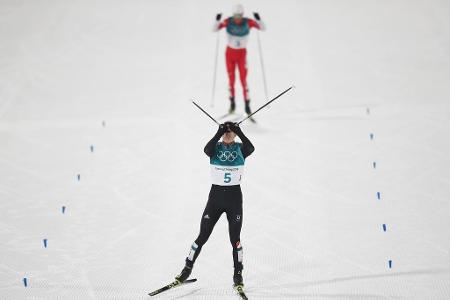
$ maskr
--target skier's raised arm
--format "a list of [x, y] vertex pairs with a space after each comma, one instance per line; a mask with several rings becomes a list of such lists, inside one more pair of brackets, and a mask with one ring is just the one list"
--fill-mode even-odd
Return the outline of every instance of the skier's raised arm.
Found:
[[225, 132], [227, 131], [227, 129], [224, 124], [220, 124], [218, 130], [211, 140], [208, 142], [204, 148], [204, 153], [210, 157], [214, 155], [214, 151], [217, 143]]
[[249, 26], [250, 28], [254, 28], [258, 29], [265, 32], [266, 28], [265, 22], [262, 21], [260, 16], [259, 13], [255, 12], [253, 13], [255, 20], [249, 19]]
[[221, 18], [222, 14], [220, 13], [216, 15], [216, 20], [213, 26], [213, 32], [216, 32], [223, 28], [227, 27], [228, 21], [228, 19], [221, 21]]
[[241, 150], [244, 157], [245, 158], [246, 158], [254, 152], [255, 148], [251, 142], [244, 134], [241, 129], [236, 123], [232, 123], [230, 126], [230, 130], [234, 132], [241, 140], [242, 141], [242, 145]]

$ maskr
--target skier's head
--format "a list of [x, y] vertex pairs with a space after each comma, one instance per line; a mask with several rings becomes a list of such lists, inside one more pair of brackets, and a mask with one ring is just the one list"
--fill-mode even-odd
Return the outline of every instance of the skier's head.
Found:
[[242, 20], [244, 13], [244, 9], [242, 5], [241, 4], [237, 4], [232, 7], [232, 11], [233, 19], [238, 22], [240, 22]]
[[236, 135], [233, 131], [230, 130], [230, 126], [232, 126], [235, 124], [232, 122], [225, 122], [224, 125], [226, 126], [227, 130], [223, 135], [222, 137], [222, 141], [227, 144], [233, 143], [235, 139]]

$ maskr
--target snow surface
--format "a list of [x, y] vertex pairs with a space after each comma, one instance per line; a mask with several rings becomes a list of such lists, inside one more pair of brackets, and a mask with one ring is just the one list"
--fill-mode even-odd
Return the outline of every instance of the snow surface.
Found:
[[[202, 149], [217, 127], [189, 102], [195, 99], [216, 117], [223, 114], [228, 104], [224, 56], [225, 35], [221, 31], [215, 107], [210, 107], [216, 36], [211, 29], [216, 12], [230, 12], [231, 1], [1, 0], [0, 13], [0, 299], [149, 299], [147, 293], [169, 282], [181, 269], [197, 231], [209, 190], [209, 162]], [[373, 0], [242, 1], [247, 13], [258, 10], [269, 28], [260, 34], [270, 97], [293, 84], [297, 87], [257, 115], [258, 125], [248, 122], [241, 125], [257, 149], [247, 161], [244, 182], [244, 225], [241, 237], [244, 248], [244, 278], [249, 299], [450, 299], [450, 104], [450, 2], [445, 0]], [[157, 299], [237, 299], [232, 289], [232, 259], [225, 217], [221, 218], [198, 260], [193, 275], [199, 282], [163, 294]], [[249, 76], [253, 109], [265, 103], [256, 31], [252, 33], [248, 50]], [[239, 86], [238, 111], [244, 111]]]

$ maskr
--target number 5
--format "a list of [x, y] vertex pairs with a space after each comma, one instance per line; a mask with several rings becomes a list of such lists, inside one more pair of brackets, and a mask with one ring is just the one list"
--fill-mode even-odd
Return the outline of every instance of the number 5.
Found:
[[231, 173], [225, 173], [224, 176], [224, 182], [227, 183], [231, 182]]

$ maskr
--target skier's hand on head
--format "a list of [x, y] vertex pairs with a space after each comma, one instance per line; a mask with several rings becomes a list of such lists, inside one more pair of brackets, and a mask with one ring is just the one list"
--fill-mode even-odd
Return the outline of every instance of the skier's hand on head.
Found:
[[225, 122], [224, 124], [228, 133], [228, 131], [232, 131], [231, 129], [234, 123], [230, 121]]
[[217, 132], [218, 134], [223, 135], [226, 131], [227, 133], [228, 128], [227, 128], [226, 124], [222, 123], [224, 124], [220, 124]]
[[220, 21], [221, 19], [222, 14], [220, 13], [219, 12], [216, 16], [216, 21]]
[[237, 123], [231, 123], [231, 121], [229, 126], [230, 130], [236, 134], [239, 134], [241, 131], [241, 129]]
[[255, 19], [258, 21], [262, 20], [261, 19], [259, 13], [255, 12], [253, 14]]

